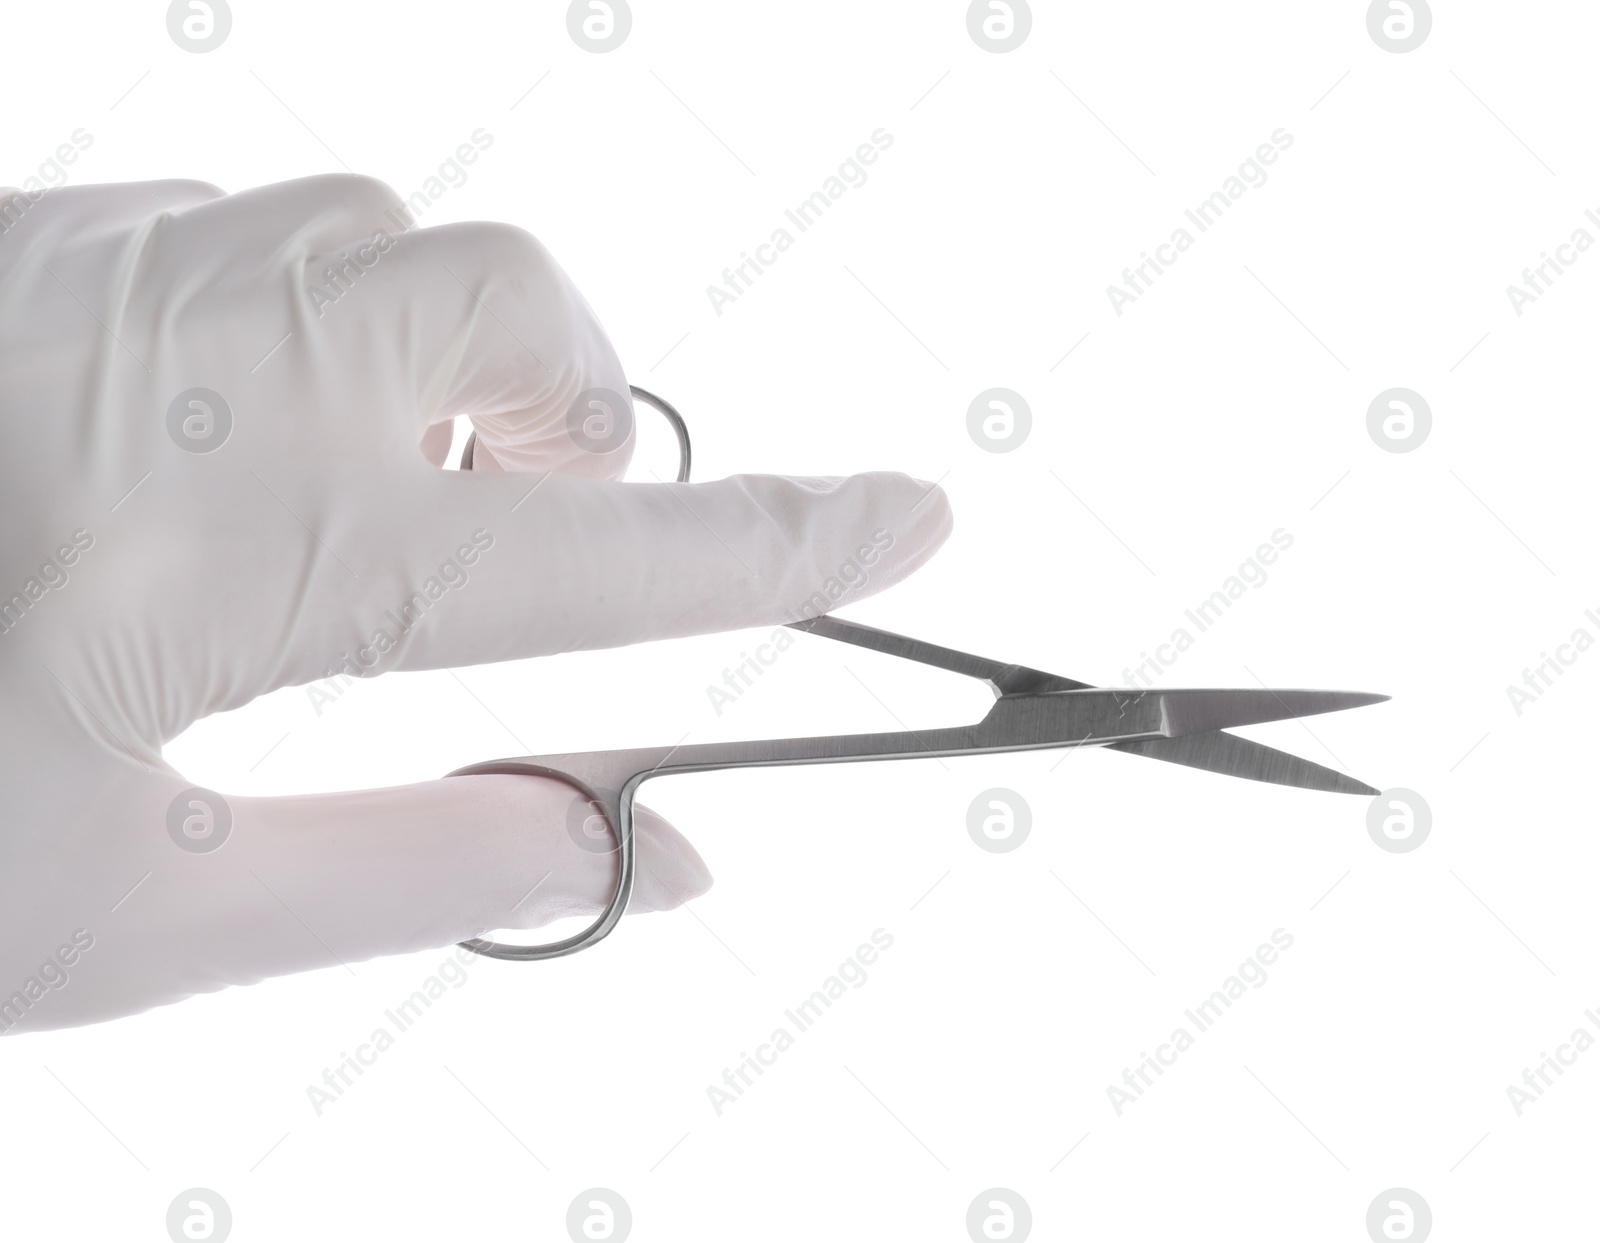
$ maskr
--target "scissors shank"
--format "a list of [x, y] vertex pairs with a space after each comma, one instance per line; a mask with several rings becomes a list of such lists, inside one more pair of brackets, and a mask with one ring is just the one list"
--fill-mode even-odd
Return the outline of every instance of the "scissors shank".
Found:
[[471, 766], [451, 775], [479, 775], [496, 772], [536, 772], [564, 780], [607, 805], [628, 797], [645, 780], [662, 775], [740, 768], [997, 753], [1151, 740], [1166, 737], [1171, 725], [1163, 694], [1090, 690], [1000, 697], [979, 723], [947, 728], [710, 743], [526, 757]]
[[1092, 689], [1089, 684], [948, 648], [829, 615], [790, 623], [791, 628], [974, 678], [988, 683], [996, 695], [1031, 692]]
[[1116, 696], [1110, 692], [1067, 692], [1041, 695], [1006, 696], [998, 700], [983, 720], [971, 725], [933, 729], [688, 745], [676, 748], [643, 767], [639, 778], [670, 772], [704, 771], [729, 768], [980, 754], [1151, 739], [1166, 736], [1160, 696]]

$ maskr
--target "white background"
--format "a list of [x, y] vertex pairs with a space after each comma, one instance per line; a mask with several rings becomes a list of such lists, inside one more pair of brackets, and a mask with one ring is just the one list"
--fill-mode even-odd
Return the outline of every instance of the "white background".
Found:
[[[1590, 1212], [1600, 1054], [1585, 1055], [1518, 1117], [1505, 1092], [1599, 1005], [1589, 718], [1600, 654], [1587, 654], [1519, 717], [1505, 692], [1600, 606], [1590, 550], [1596, 254], [1517, 316], [1504, 290], [1600, 208], [1593, 6], [1438, 3], [1426, 43], [1394, 55], [1368, 37], [1364, 2], [1044, 5], [1017, 51], [981, 51], [958, 3], [636, 4], [629, 40], [601, 56], [574, 45], [561, 4], [358, 5], [237, 3], [229, 40], [204, 56], [174, 46], [161, 4], [7, 5], [1, 181], [19, 184], [80, 126], [94, 135], [74, 182], [196, 177], [233, 189], [347, 166], [412, 194], [481, 126], [494, 143], [422, 221], [504, 219], [539, 235], [593, 303], [634, 380], [678, 403], [695, 432], [697, 476], [902, 469], [949, 490], [956, 532], [923, 573], [846, 615], [956, 647], [1113, 685], [1280, 527], [1294, 546], [1164, 677], [1162, 685], [1327, 686], [1390, 692], [1382, 707], [1246, 732], [1430, 804], [1433, 833], [1414, 853], [1386, 853], [1366, 832], [1367, 799], [1284, 790], [1099, 752], [701, 775], [651, 784], [646, 798], [697, 842], [718, 882], [691, 910], [630, 920], [593, 953], [537, 966], [484, 961], [320, 1118], [305, 1091], [445, 960], [446, 950], [235, 989], [98, 1027], [8, 1040], [0, 1052], [0, 1211], [9, 1238], [162, 1239], [172, 1197], [198, 1185], [227, 1198], [237, 1239], [562, 1239], [572, 1197], [600, 1185], [627, 1198], [637, 1239], [965, 1239], [967, 1205], [987, 1187], [1019, 1192], [1041, 1238], [1365, 1239], [1367, 1205], [1391, 1186], [1425, 1197], [1441, 1240], [1571, 1235]], [[705, 692], [765, 631], [363, 683], [318, 715], [300, 688], [194, 727], [168, 755], [198, 785], [253, 795], [405, 783], [502, 754], [964, 722], [984, 708], [982, 686], [806, 637], [720, 717]], [[704, 292], [881, 126], [894, 138], [869, 174], [720, 318]], [[705, 1092], [879, 927], [894, 948], [720, 1118]], [[1280, 127], [1294, 137], [1269, 174], [1119, 318], [1105, 292]], [[1279, 927], [1294, 947], [1121, 1117], [1106, 1092]], [[966, 834], [967, 805], [987, 787], [1010, 787], [1032, 806], [1033, 833], [1014, 853], [986, 854]], [[967, 403], [993, 385], [1026, 397], [1033, 434], [1011, 454], [984, 453], [966, 434]], [[1398, 385], [1425, 395], [1434, 429], [1414, 453], [1383, 452], [1365, 430], [1372, 397]], [[670, 445], [643, 409], [639, 472], [669, 473]]]

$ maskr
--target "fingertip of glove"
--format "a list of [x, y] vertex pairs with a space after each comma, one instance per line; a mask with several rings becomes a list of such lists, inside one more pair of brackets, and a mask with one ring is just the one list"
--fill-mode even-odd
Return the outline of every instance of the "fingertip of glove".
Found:
[[875, 543], [890, 562], [904, 565], [895, 579], [917, 568], [945, 542], [954, 527], [949, 499], [940, 485], [897, 472], [879, 471], [843, 476], [785, 476], [788, 485], [799, 490], [810, 504], [801, 507], [817, 514], [850, 515], [850, 531]]
[[638, 886], [639, 909], [654, 910], [673, 909], [708, 892], [714, 882], [711, 872], [693, 844], [669, 822], [648, 808], [636, 804], [634, 810], [634, 829], [640, 844]]
[[883, 501], [890, 532], [923, 554], [924, 559], [944, 543], [953, 529], [953, 515], [947, 495], [937, 482], [930, 482], [900, 473], [884, 472], [876, 476], [884, 493]]

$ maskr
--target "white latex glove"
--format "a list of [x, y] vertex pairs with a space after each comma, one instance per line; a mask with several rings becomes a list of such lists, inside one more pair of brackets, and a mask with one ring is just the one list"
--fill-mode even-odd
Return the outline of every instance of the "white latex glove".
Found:
[[[232, 828], [217, 849], [160, 748], [197, 719], [376, 656], [375, 672], [467, 665], [788, 621], [864, 546], [893, 539], [849, 599], [889, 587], [925, 561], [951, 529], [944, 495], [896, 473], [821, 480], [748, 475], [697, 485], [618, 483], [631, 449], [594, 453], [568, 433], [568, 411], [588, 389], [627, 393], [625, 373], [591, 310], [542, 245], [521, 229], [491, 223], [404, 230], [401, 200], [377, 180], [338, 174], [238, 192], [182, 181], [61, 188], [35, 201], [0, 190], [0, 871], [0, 1030], [39, 1030], [100, 1020], [267, 977], [442, 946], [491, 930], [598, 912], [613, 887], [614, 857], [579, 849], [566, 830], [571, 788], [531, 776], [457, 778], [383, 790], [276, 798], [225, 797]], [[694, 849], [663, 821], [640, 808], [637, 911], [671, 908], [711, 883]], [[475, 473], [440, 470], [454, 415], [470, 414], [480, 436]], [[431, 584], [440, 593], [402, 633], [391, 615]], [[441, 567], [472, 559], [469, 588], [440, 587]], [[381, 656], [370, 647], [380, 631], [396, 640]]]

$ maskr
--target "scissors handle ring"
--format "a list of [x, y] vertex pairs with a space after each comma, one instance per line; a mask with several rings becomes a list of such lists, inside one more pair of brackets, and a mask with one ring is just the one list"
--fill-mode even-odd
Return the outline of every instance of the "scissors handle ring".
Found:
[[[635, 385], [630, 385], [630, 392], [633, 397], [650, 405], [663, 415], [673, 429], [679, 448], [679, 468], [675, 481], [681, 483], [688, 482], [690, 478], [692, 455], [691, 443], [685, 420], [674, 406], [658, 395]], [[478, 434], [473, 430], [464, 446], [459, 465], [460, 470], [472, 470]]]
[[459, 946], [479, 955], [509, 961], [538, 961], [570, 955], [599, 942], [613, 930], [627, 910], [635, 882], [636, 861], [631, 790], [607, 798], [563, 770], [530, 763], [503, 761], [473, 765], [447, 774], [452, 777], [506, 774], [551, 778], [570, 786], [588, 805], [588, 812], [601, 815], [616, 844], [618, 872], [613, 891], [600, 915], [586, 928], [569, 938], [546, 944], [528, 945], [498, 942], [481, 937], [460, 941]]
[[679, 447], [679, 468], [675, 482], [684, 483], [690, 480], [692, 454], [689, 433], [684, 419], [674, 406], [659, 396], [636, 385], [630, 385], [630, 392], [634, 398], [646, 402], [663, 415], [672, 427]]
[[[580, 784], [571, 774], [537, 765], [501, 762], [475, 765], [452, 772], [448, 776], [509, 774], [541, 776], [558, 780], [574, 788], [602, 816], [615, 841], [618, 873], [612, 894], [600, 916], [587, 928], [564, 940], [542, 945], [523, 945], [499, 942], [479, 937], [459, 942], [461, 947], [483, 956], [512, 961], [537, 961], [570, 955], [599, 942], [612, 931], [625, 912], [633, 890], [636, 861], [631, 788], [609, 798]], [[691, 443], [685, 420], [673, 405], [652, 392], [630, 384], [631, 395], [658, 410], [672, 427], [679, 447], [679, 468], [675, 482], [689, 482], [692, 456]], [[464, 446], [459, 469], [472, 470], [477, 436], [474, 430]]]

